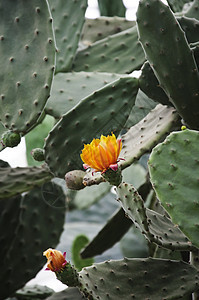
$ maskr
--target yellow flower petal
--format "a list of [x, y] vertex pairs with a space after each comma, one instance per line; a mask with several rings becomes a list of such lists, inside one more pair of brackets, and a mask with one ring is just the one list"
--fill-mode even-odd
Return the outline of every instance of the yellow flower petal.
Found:
[[47, 260], [47, 265], [48, 269], [49, 269], [54, 272], [59, 272], [63, 267], [66, 263], [66, 260], [64, 255], [59, 251], [58, 250], [50, 248], [43, 252], [43, 255], [47, 257], [48, 261]]
[[117, 140], [114, 134], [112, 132], [112, 135], [107, 137], [102, 135], [100, 139], [93, 139], [93, 140], [90, 144], [84, 145], [84, 149], [83, 149], [81, 154], [81, 158], [84, 163], [97, 171], [101, 171], [102, 172], [106, 171], [109, 167], [110, 165], [117, 164], [117, 160], [120, 153], [122, 147], [122, 143], [121, 140]]

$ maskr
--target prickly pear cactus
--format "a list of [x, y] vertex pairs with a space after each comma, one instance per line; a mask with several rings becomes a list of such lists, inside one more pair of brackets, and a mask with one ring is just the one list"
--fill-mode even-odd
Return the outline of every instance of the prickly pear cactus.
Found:
[[[199, 203], [198, 199], [199, 191], [199, 33], [198, 0], [168, 0], [166, 5], [160, 0], [139, 0], [136, 21], [127, 21], [124, 17], [126, 10], [124, 1], [98, 0], [100, 18], [90, 20], [86, 18], [87, 0], [60, 0], [10, 1], [0, 1], [0, 155], [8, 147], [15, 148], [25, 136], [28, 161], [28, 166], [12, 168], [7, 162], [0, 160], [0, 241], [1, 247], [0, 300], [15, 296], [19, 299], [84, 299], [95, 300], [116, 299], [184, 300], [199, 299]], [[24, 285], [46, 264], [42, 252], [49, 254], [47, 266], [61, 282], [71, 287], [60, 293], [36, 286], [30, 287]], [[64, 231], [59, 247], [64, 253], [53, 248], [58, 244], [63, 227]], [[66, 235], [70, 245], [63, 240]], [[66, 207], [69, 211], [66, 219]]]

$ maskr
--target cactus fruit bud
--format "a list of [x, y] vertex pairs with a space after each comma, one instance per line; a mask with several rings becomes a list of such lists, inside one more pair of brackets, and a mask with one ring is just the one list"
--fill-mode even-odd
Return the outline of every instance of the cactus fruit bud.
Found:
[[31, 153], [32, 157], [37, 161], [44, 161], [44, 150], [40, 148], [36, 148], [32, 150]]
[[187, 129], [187, 127], [185, 126], [181, 126], [181, 129], [182, 131]]
[[9, 131], [8, 131], [4, 133], [2, 137], [2, 142], [5, 147], [14, 147], [18, 145], [20, 143], [21, 139], [20, 134], [15, 132]]
[[85, 172], [80, 170], [74, 170], [65, 174], [65, 177], [66, 185], [69, 189], [74, 190], [80, 190], [86, 187], [85, 186], [83, 183], [83, 179], [85, 175]]
[[78, 274], [76, 270], [70, 263], [66, 261], [65, 256], [66, 256], [66, 252], [63, 253], [63, 254], [59, 251], [58, 250], [50, 248], [43, 252], [43, 255], [47, 257], [48, 260], [47, 265], [47, 270], [50, 270], [54, 272], [59, 280], [70, 287], [75, 287], [79, 285]]

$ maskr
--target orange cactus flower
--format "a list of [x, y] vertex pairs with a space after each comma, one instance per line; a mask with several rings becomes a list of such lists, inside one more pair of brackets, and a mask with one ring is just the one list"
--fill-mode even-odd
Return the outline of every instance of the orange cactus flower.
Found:
[[43, 252], [43, 255], [47, 257], [48, 261], [47, 262], [47, 266], [46, 270], [50, 270], [54, 272], [58, 272], [62, 270], [63, 268], [67, 263], [66, 258], [65, 260], [66, 252], [63, 253], [63, 255], [60, 251], [53, 249], [50, 248]]
[[81, 158], [84, 163], [84, 168], [86, 169], [90, 167], [96, 171], [99, 171], [103, 173], [110, 168], [111, 169], [115, 171], [117, 171], [118, 167], [118, 157], [120, 153], [122, 147], [122, 143], [121, 139], [116, 139], [115, 135], [112, 132], [112, 135], [108, 135], [107, 137], [102, 135], [100, 139], [93, 139], [93, 140], [90, 144], [86, 144], [84, 145], [84, 149], [82, 151]]

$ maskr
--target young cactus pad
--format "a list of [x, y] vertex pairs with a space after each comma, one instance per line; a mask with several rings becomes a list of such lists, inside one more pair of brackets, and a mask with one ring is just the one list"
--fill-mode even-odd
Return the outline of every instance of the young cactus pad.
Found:
[[131, 184], [123, 183], [117, 188], [118, 197], [119, 196], [118, 200], [121, 202], [122, 206], [125, 211], [127, 215], [141, 231], [146, 237], [150, 242], [153, 242], [168, 249], [189, 251], [191, 248], [191, 243], [183, 233], [176, 227], [172, 223], [170, 219], [163, 215], [144, 207], [144, 202], [141, 197]]
[[198, 197], [199, 189], [199, 132], [187, 129], [180, 132], [174, 132], [169, 135], [164, 142], [156, 146], [153, 150], [149, 160], [149, 170], [152, 183], [158, 198], [171, 217], [174, 224], [178, 225], [181, 230], [190, 240], [196, 247], [199, 247], [199, 201]]

